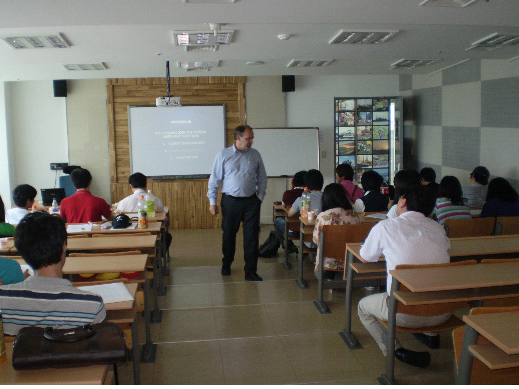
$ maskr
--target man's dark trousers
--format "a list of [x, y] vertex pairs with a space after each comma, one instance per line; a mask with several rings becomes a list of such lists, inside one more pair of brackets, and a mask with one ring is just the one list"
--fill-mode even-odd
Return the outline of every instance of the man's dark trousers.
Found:
[[234, 259], [236, 244], [236, 235], [239, 229], [241, 223], [243, 220], [243, 244], [245, 265], [244, 268], [245, 274], [253, 274], [257, 272], [257, 264], [258, 258], [260, 210], [261, 202], [255, 194], [249, 197], [233, 197], [223, 193], [221, 203], [223, 237], [222, 248], [223, 256], [222, 263], [224, 267], [230, 267]]

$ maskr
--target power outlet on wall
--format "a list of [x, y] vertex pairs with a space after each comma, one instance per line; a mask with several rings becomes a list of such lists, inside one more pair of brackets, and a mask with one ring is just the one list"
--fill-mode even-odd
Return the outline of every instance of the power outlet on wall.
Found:
[[68, 166], [68, 163], [50, 163], [50, 170], [64, 170], [62, 169]]

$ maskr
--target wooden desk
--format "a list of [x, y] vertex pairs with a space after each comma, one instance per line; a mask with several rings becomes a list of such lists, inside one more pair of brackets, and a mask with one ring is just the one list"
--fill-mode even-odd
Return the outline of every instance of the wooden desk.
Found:
[[358, 214], [360, 219], [361, 223], [376, 223], [382, 220], [385, 220], [385, 216], [384, 218], [379, 218], [369, 217], [369, 215], [387, 215], [387, 212], [362, 212]]
[[275, 222], [275, 219], [278, 217], [285, 217], [286, 213], [286, 211], [285, 207], [282, 203], [274, 202], [273, 205], [273, 222]]
[[[477, 358], [491, 369], [501, 369], [519, 366], [519, 312], [506, 312], [499, 313], [465, 316], [462, 319], [467, 323], [463, 345], [461, 352], [460, 367], [456, 382], [458, 384], [466, 385], [470, 384], [473, 357]], [[476, 345], [478, 334], [480, 334], [492, 342], [492, 344], [486, 344]]]
[[[162, 223], [163, 222], [157, 221], [155, 222], [148, 222], [148, 229], [140, 229], [136, 228], [132, 229], [112, 229], [114, 228], [85, 231], [68, 232], [68, 235], [87, 235], [89, 236], [95, 234], [125, 234], [130, 233], [149, 232], [154, 235], [160, 234]], [[82, 225], [86, 223], [77, 223], [74, 225]], [[67, 226], [73, 225], [75, 224], [67, 224]]]
[[28, 370], [16, 371], [12, 366], [12, 361], [13, 343], [6, 343], [7, 360], [0, 364], [0, 384], [5, 385], [99, 385], [104, 384], [107, 376], [109, 365], [98, 365], [82, 367], [64, 368], [55, 369], [49, 368], [34, 370]]
[[[469, 301], [476, 302], [475, 305], [481, 305], [484, 299], [495, 298], [515, 297], [519, 296], [519, 262], [480, 264], [463, 266], [422, 269], [405, 269], [391, 270], [390, 273], [393, 277], [389, 307], [387, 344], [395, 344], [395, 329], [397, 300], [406, 305], [412, 304], [421, 305], [460, 301]], [[380, 383], [394, 384], [394, 347], [387, 347], [388, 352], [386, 360], [386, 373], [379, 378]], [[399, 291], [400, 282], [409, 287], [410, 291]]]

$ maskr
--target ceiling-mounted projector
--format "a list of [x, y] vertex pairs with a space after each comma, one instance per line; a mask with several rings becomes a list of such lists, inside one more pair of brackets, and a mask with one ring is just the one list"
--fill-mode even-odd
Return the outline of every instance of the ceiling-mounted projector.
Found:
[[169, 97], [165, 96], [167, 97], [162, 97], [156, 98], [156, 106], [181, 106], [181, 98], [179, 97]]

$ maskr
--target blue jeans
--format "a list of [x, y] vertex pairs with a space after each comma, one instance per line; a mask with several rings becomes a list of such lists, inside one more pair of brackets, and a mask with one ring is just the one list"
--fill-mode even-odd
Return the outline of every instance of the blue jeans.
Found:
[[[285, 248], [284, 242], [284, 238], [285, 228], [286, 222], [284, 217], [277, 217], [275, 220], [274, 224], [275, 232], [279, 240], [282, 247]], [[292, 241], [288, 239], [288, 249], [289, 249], [294, 245]]]

